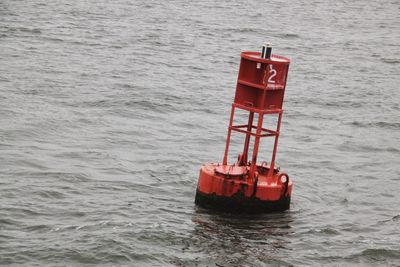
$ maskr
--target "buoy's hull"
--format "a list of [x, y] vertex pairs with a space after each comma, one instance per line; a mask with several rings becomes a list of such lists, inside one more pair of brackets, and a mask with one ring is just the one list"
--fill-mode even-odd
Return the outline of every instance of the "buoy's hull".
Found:
[[286, 196], [276, 201], [264, 201], [259, 199], [255, 197], [244, 197], [239, 195], [232, 197], [218, 196], [215, 194], [205, 194], [197, 190], [196, 192], [195, 203], [200, 206], [205, 208], [210, 209], [221, 211], [231, 212], [250, 213], [264, 213], [284, 211], [290, 208], [290, 197]]
[[237, 167], [223, 166], [216, 164], [206, 164], [201, 169], [195, 199], [196, 204], [205, 208], [233, 212], [258, 213], [263, 213], [289, 210], [292, 187], [292, 183], [287, 175], [277, 170], [271, 173], [268, 167], [261, 166], [257, 166], [257, 172], [256, 179], [251, 178], [249, 174], [249, 167]]

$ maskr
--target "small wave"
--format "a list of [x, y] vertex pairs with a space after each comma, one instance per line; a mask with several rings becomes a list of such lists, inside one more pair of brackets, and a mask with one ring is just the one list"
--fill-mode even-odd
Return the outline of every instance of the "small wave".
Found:
[[158, 112], [164, 112], [167, 110], [175, 110], [178, 108], [177, 107], [168, 103], [164, 102], [156, 102], [144, 99], [142, 100], [133, 100], [125, 102], [125, 106], [138, 108], [142, 108], [146, 110], [152, 110]]
[[283, 33], [285, 34], [280, 34], [279, 37], [281, 37], [285, 39], [295, 39], [300, 38], [300, 35], [292, 33]]
[[9, 225], [14, 226], [20, 224], [20, 222], [12, 219], [4, 218], [0, 218], [0, 226]]
[[360, 256], [365, 257], [371, 260], [382, 261], [387, 261], [391, 259], [400, 259], [400, 250], [384, 249], [367, 249], [363, 251], [357, 256]]
[[49, 231], [51, 228], [47, 225], [41, 224], [37, 224], [39, 225], [35, 225], [29, 226], [24, 228], [24, 230], [28, 232], [45, 231]]
[[395, 216], [390, 220], [395, 221], [400, 221], [400, 214], [399, 214]]
[[337, 146], [337, 148], [343, 151], [354, 152], [383, 152], [400, 153], [400, 149], [397, 148], [392, 146], [390, 147], [381, 147], [373, 146], [369, 144], [359, 144], [352, 142], [351, 142], [346, 141], [341, 144]]
[[309, 231], [308, 232], [308, 233], [317, 234], [335, 235], [339, 235], [341, 233], [336, 230], [332, 228], [323, 228], [321, 229], [313, 229]]
[[383, 220], [378, 222], [378, 224], [385, 223], [390, 223], [395, 222], [396, 224], [399, 220], [400, 222], [400, 214], [399, 214], [397, 215], [396, 215], [389, 219]]
[[53, 190], [42, 190], [38, 192], [39, 195], [44, 198], [57, 199], [62, 199], [66, 197], [64, 194]]
[[400, 63], [400, 59], [394, 59], [384, 58], [380, 60], [383, 62], [389, 64], [398, 64]]
[[390, 129], [400, 129], [400, 122], [378, 122], [377, 121], [376, 126], [383, 128]]
[[259, 31], [259, 29], [255, 28], [242, 28], [237, 30], [239, 31], [237, 32], [244, 33], [255, 33]]
[[21, 27], [6, 27], [5, 30], [7, 30], [9, 32], [21, 32], [30, 33], [41, 34], [42, 32], [39, 28], [35, 28]]
[[395, 130], [400, 129], [400, 122], [384, 122], [382, 121], [380, 122], [366, 123], [358, 121], [354, 121], [349, 124], [351, 125], [362, 128], [367, 128], [374, 127], [388, 129], [393, 129]]
[[60, 42], [64, 42], [64, 40], [60, 38], [52, 37], [43, 37], [44, 42], [45, 41]]

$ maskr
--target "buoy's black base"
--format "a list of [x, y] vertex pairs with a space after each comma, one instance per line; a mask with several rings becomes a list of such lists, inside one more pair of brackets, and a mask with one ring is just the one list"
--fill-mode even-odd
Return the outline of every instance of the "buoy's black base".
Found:
[[277, 201], [264, 201], [259, 199], [255, 197], [245, 197], [241, 195], [235, 195], [231, 197], [218, 196], [215, 194], [204, 194], [197, 189], [195, 199], [195, 204], [205, 208], [210, 209], [229, 212], [234, 213], [266, 213], [282, 211], [289, 209], [290, 205], [290, 197], [283, 197]]

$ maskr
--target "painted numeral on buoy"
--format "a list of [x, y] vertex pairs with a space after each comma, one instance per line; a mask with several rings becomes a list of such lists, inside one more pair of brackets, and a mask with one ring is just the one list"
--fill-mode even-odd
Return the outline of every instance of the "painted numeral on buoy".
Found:
[[267, 74], [267, 69], [265, 70], [264, 75], [263, 81], [264, 85], [267, 83], [270, 83], [275, 84], [275, 80], [274, 79], [277, 74], [277, 71], [274, 69], [273, 69], [271, 65], [269, 65], [270, 67], [268, 78], [267, 82], [266, 83]]
[[268, 83], [275, 83], [275, 80], [272, 79], [276, 76], [277, 72], [276, 70], [271, 67], [270, 71], [269, 72], [269, 76], [270, 74], [268, 81]]

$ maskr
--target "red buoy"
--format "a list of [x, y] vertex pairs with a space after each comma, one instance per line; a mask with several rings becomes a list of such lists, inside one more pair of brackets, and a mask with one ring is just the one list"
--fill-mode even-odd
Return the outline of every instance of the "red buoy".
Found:
[[[256, 52], [242, 52], [235, 97], [232, 106], [224, 156], [222, 163], [211, 163], [201, 166], [195, 200], [196, 204], [206, 208], [235, 212], [268, 212], [285, 210], [289, 208], [292, 189], [292, 183], [288, 175], [275, 166], [275, 161], [283, 109], [282, 108], [290, 60], [280, 56], [271, 54], [271, 48], [268, 44], [263, 46], [262, 53]], [[244, 143], [243, 152], [238, 156], [238, 160], [232, 164], [228, 163], [228, 156], [232, 131], [244, 134]], [[256, 163], [259, 151], [260, 139], [267, 137], [275, 138], [270, 163], [264, 161], [260, 164]], [[233, 125], [236, 108], [248, 112], [248, 124]], [[263, 126], [264, 116], [277, 116], [276, 125], [271, 129]], [[253, 142], [252, 154], [249, 158], [249, 146]], [[254, 126], [255, 115], [257, 121]]]

